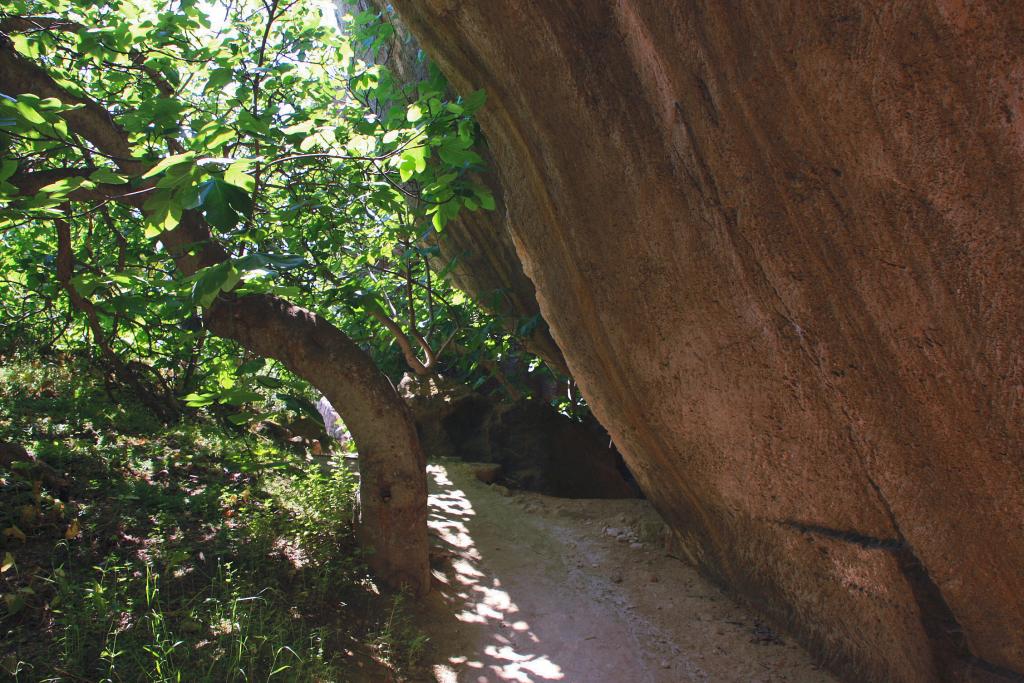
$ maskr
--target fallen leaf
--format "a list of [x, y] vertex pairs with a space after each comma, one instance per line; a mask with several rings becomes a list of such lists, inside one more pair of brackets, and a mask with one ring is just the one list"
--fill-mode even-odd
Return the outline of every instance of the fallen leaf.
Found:
[[13, 538], [17, 539], [23, 543], [27, 541], [27, 537], [17, 526], [13, 525], [3, 530], [4, 535], [9, 539]]
[[78, 519], [73, 519], [64, 534], [65, 539], [70, 540], [76, 537], [80, 532], [80, 527]]

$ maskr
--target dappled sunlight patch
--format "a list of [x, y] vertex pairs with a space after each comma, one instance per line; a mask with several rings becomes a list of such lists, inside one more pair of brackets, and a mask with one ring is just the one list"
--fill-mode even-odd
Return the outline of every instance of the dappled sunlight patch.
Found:
[[501, 667], [501, 671], [507, 675], [507, 680], [522, 681], [526, 683], [532, 680], [529, 676], [530, 674], [544, 680], [562, 680], [564, 676], [560, 667], [552, 662], [546, 655], [524, 655], [517, 652], [512, 646], [507, 645], [500, 647], [490, 646], [485, 650], [486, 654], [497, 660], [508, 662]]
[[456, 488], [443, 464], [431, 464], [427, 470], [437, 490], [429, 495], [430, 513], [428, 525], [440, 548], [433, 555], [447, 561], [442, 569], [435, 566], [432, 570], [440, 593], [452, 616], [461, 624], [486, 631], [484, 639], [487, 643], [481, 648], [449, 655], [445, 664], [435, 664], [433, 674], [440, 683], [455, 683], [460, 680], [533, 682], [565, 680], [565, 672], [548, 654], [525, 651], [522, 642], [516, 643], [517, 638], [535, 648], [542, 644], [526, 620], [516, 617], [520, 611], [512, 596], [503, 586], [501, 577], [490, 574], [482, 564], [483, 557], [474, 542], [469, 522], [477, 514], [464, 490]]
[[293, 540], [282, 537], [279, 537], [273, 542], [272, 547], [280, 556], [288, 560], [294, 569], [299, 570], [305, 567], [309, 564], [309, 559], [306, 553], [300, 545]]

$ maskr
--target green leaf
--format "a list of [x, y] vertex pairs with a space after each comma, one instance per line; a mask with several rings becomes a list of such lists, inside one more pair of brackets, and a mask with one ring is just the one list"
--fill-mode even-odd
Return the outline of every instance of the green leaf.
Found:
[[438, 150], [438, 154], [443, 161], [453, 166], [461, 167], [465, 165], [483, 164], [481, 157], [471, 150], [463, 149], [462, 144], [458, 138], [445, 140]]
[[18, 593], [6, 593], [3, 596], [7, 609], [8, 616], [13, 616], [19, 613], [24, 607], [26, 603], [26, 596], [19, 591]]
[[258, 358], [242, 364], [236, 370], [236, 374], [241, 375], [256, 372], [264, 368], [266, 364], [266, 360], [262, 358]]
[[265, 122], [252, 116], [247, 110], [243, 109], [238, 113], [237, 123], [238, 127], [242, 130], [259, 135], [270, 133], [269, 125]]
[[315, 405], [307, 399], [299, 395], [279, 393], [275, 396], [283, 402], [286, 408], [301, 415], [304, 415], [318, 421], [322, 420], [322, 418], [317, 410]]
[[192, 393], [184, 397], [186, 405], [190, 407], [203, 407], [211, 405], [216, 401], [216, 394], [208, 393], [199, 394], [197, 393]]
[[15, 104], [18, 113], [30, 123], [36, 125], [45, 124], [46, 120], [42, 115], [38, 113], [32, 105], [25, 101], [24, 96], [21, 96]]
[[228, 291], [238, 282], [240, 275], [229, 260], [203, 269], [198, 273], [192, 288], [191, 297], [194, 302], [203, 308], [208, 308], [222, 291]]
[[235, 405], [240, 405], [256, 401], [263, 400], [264, 397], [259, 393], [245, 389], [232, 389], [219, 395], [218, 402], [222, 404]]
[[129, 182], [129, 179], [125, 176], [118, 174], [107, 168], [99, 168], [89, 175], [89, 179], [97, 183], [110, 184], [124, 184]]
[[183, 208], [179, 199], [175, 199], [167, 189], [157, 193], [142, 206], [146, 215], [147, 227], [145, 234], [147, 238], [155, 237], [166, 231], [174, 229], [180, 221], [183, 214]]
[[71, 192], [81, 187], [92, 188], [96, 185], [82, 177], [76, 176], [73, 177], [61, 179], [41, 188], [40, 192], [45, 192], [55, 196], [65, 196]]
[[407, 122], [414, 123], [423, 118], [424, 112], [419, 104], [414, 103], [408, 107], [406, 115]]
[[283, 128], [281, 132], [286, 135], [305, 134], [309, 133], [315, 127], [315, 122], [311, 120], [307, 120], [297, 124]]
[[403, 182], [407, 181], [416, 173], [423, 173], [426, 169], [426, 160], [430, 150], [425, 146], [416, 146], [408, 148], [401, 153], [399, 164], [399, 170], [400, 176]]
[[273, 255], [257, 253], [251, 253], [233, 261], [241, 276], [247, 280], [247, 291], [272, 291], [276, 288], [268, 288], [265, 282], [256, 282], [253, 278], [268, 278], [276, 276], [276, 270], [289, 270], [303, 265], [307, 262], [300, 256]]
[[477, 198], [483, 208], [489, 211], [493, 211], [496, 207], [496, 203], [492, 193], [487, 188], [479, 187], [474, 190]]
[[228, 276], [221, 285], [221, 292], [230, 292], [237, 285], [241, 278], [241, 273], [233, 267], [228, 269]]
[[306, 262], [305, 258], [298, 255], [276, 255], [266, 254], [261, 256], [263, 256], [267, 265], [271, 265], [278, 269], [287, 270], [303, 266]]
[[290, 286], [272, 286], [267, 289], [267, 293], [274, 294], [284, 298], [298, 296], [301, 292], [298, 287], [289, 285]]
[[18, 167], [18, 162], [13, 159], [3, 159], [0, 163], [0, 182], [5, 181], [15, 173]]
[[191, 185], [181, 190], [180, 191], [178, 198], [184, 210], [192, 210], [200, 207], [203, 200], [201, 193], [202, 185]]
[[218, 68], [211, 71], [205, 89], [206, 91], [213, 90], [218, 90], [230, 82], [233, 78], [233, 71], [229, 68]]
[[481, 89], [472, 93], [468, 96], [464, 98], [462, 103], [464, 108], [465, 113], [470, 114], [474, 113], [486, 103], [486, 90]]
[[142, 175], [142, 179], [146, 179], [179, 165], [187, 163], [193, 160], [196, 156], [195, 152], [188, 152], [181, 154], [173, 155], [162, 160], [144, 174]]
[[212, 150], [219, 148], [228, 142], [237, 138], [237, 132], [229, 128], [224, 128], [208, 139], [204, 143], [207, 149]]
[[80, 274], [75, 276], [71, 279], [71, 283], [78, 293], [83, 297], [88, 298], [104, 283], [91, 274]]
[[252, 208], [251, 198], [247, 193], [238, 187], [218, 178], [213, 178], [200, 185], [198, 198], [207, 220], [213, 226], [227, 230], [234, 228]]
[[225, 172], [224, 177], [225, 182], [240, 188], [251, 194], [255, 190], [256, 180], [251, 176], [243, 171], [252, 163], [248, 159], [233, 163]]
[[190, 186], [198, 179], [196, 166], [192, 165], [177, 165], [167, 170], [159, 179], [154, 186], [160, 188], [181, 188], [184, 186]]

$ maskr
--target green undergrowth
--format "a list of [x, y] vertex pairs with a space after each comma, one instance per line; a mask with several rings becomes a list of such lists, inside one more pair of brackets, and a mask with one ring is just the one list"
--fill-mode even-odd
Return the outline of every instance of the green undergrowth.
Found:
[[354, 540], [355, 478], [331, 456], [315, 458], [289, 451], [261, 437], [200, 419], [169, 427], [162, 426], [132, 400], [109, 396], [100, 378], [82, 364], [69, 361], [31, 364], [6, 359], [0, 369], [0, 441], [22, 445], [37, 461], [0, 457], [0, 635], [0, 669], [18, 681], [398, 681], [414, 667], [425, 640], [413, 629], [402, 597], [380, 597], [368, 577]]

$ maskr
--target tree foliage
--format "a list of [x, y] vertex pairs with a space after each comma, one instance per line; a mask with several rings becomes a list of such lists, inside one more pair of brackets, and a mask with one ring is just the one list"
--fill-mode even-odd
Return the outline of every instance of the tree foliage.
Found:
[[[414, 87], [401, 88], [388, 71], [364, 60], [388, 41], [392, 28], [371, 12], [349, 17], [343, 32], [326, 25], [318, 10], [302, 2], [117, 1], [101, 4], [63, 0], [17, 0], [5, 4], [0, 30], [0, 278], [4, 344], [44, 348], [81, 346], [88, 338], [119, 379], [173, 412], [181, 400], [193, 407], [258, 403], [265, 409], [309, 410], [303, 383], [284, 370], [207, 333], [209, 309], [226, 298], [269, 293], [316, 312], [368, 349], [388, 374], [433, 372], [444, 363], [480, 374], [480, 354], [493, 353], [508, 343], [501, 329], [429, 269], [437, 251], [422, 239], [461, 212], [493, 210], [495, 200], [473, 178], [482, 161], [472, 149], [479, 133], [472, 115], [486, 102], [483, 91], [456, 98], [437, 71]], [[240, 422], [259, 415], [251, 411], [234, 419]]]

